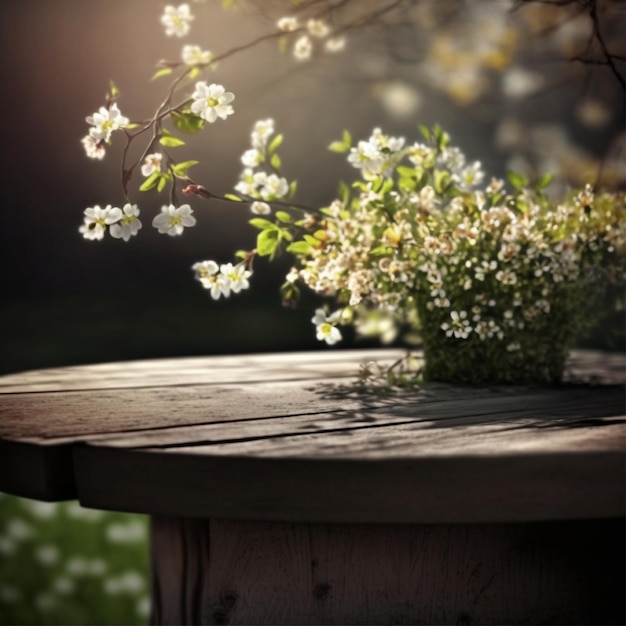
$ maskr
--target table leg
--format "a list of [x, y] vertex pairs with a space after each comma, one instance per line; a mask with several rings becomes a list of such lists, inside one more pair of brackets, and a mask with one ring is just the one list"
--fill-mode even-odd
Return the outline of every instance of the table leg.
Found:
[[484, 525], [338, 525], [200, 520], [158, 517], [152, 518], [153, 624], [624, 624], [624, 519]]

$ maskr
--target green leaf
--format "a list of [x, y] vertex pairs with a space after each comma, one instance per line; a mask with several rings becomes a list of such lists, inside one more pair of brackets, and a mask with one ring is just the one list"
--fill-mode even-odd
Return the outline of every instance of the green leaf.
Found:
[[449, 135], [444, 131], [443, 131], [439, 125], [435, 125], [433, 129], [433, 136], [438, 147], [441, 151], [444, 147], [445, 148], [449, 141]]
[[528, 185], [528, 179], [522, 175], [511, 170], [507, 171], [507, 178], [511, 184], [517, 191], [521, 191], [525, 187]]
[[329, 150], [336, 153], [344, 153], [348, 151], [350, 149], [343, 142], [335, 141], [328, 146], [328, 150]]
[[159, 78], [170, 74], [173, 72], [173, 68], [167, 67], [165, 67], [158, 70], [152, 75], [151, 80], [155, 80]]
[[342, 140], [333, 142], [328, 146], [328, 150], [339, 153], [344, 153], [350, 150], [352, 139], [350, 133], [346, 130], [344, 130], [342, 136]]
[[270, 230], [262, 230], [257, 237], [257, 253], [261, 256], [274, 256], [280, 240], [280, 232], [275, 229]]
[[244, 201], [240, 197], [234, 194], [233, 194], [227, 193], [229, 194], [225, 194], [224, 197], [225, 198], [232, 201], [240, 202]]
[[189, 112], [185, 112], [181, 113], [174, 110], [171, 115], [173, 125], [179, 130], [186, 133], [191, 134], [197, 133], [198, 131], [202, 130], [205, 124], [205, 120]]
[[291, 223], [292, 219], [291, 215], [288, 213], [284, 211], [277, 211], [275, 215], [276, 215], [277, 219], [285, 223]]
[[423, 136], [427, 141], [430, 141], [431, 137], [431, 135], [430, 131], [426, 126], [422, 125], [418, 125], [418, 128]]
[[109, 93], [112, 100], [114, 100], [118, 98], [120, 94], [120, 92], [113, 80], [109, 80]]
[[261, 229], [266, 229], [275, 230], [276, 228], [275, 224], [266, 219], [262, 218], [253, 218], [249, 220], [250, 224], [256, 228]]
[[168, 181], [168, 176], [162, 175], [160, 175], [159, 178], [157, 186], [157, 191], [160, 192], [164, 189]]
[[339, 194], [344, 205], [348, 204], [350, 197], [350, 188], [342, 181], [340, 181], [338, 189]]
[[442, 194], [447, 188], [451, 182], [451, 178], [449, 172], [445, 171], [435, 170], [434, 175], [434, 188], [437, 193]]
[[307, 244], [308, 243], [311, 247], [318, 247], [321, 245], [321, 241], [310, 235], [304, 233], [303, 238]]
[[287, 251], [293, 254], [300, 255], [305, 255], [309, 254], [311, 250], [311, 246], [307, 242], [303, 241], [299, 241], [292, 243], [287, 247]]
[[281, 166], [281, 160], [278, 154], [274, 153], [271, 157], [270, 162], [271, 167], [277, 170], [279, 170]]
[[295, 181], [290, 182], [288, 198], [293, 198], [295, 195], [297, 188], [297, 181], [293, 180]]
[[174, 136], [170, 133], [164, 130], [161, 132], [163, 133], [159, 140], [160, 144], [166, 147], [178, 147], [184, 145], [185, 143], [184, 141]]
[[192, 160], [188, 160], [177, 164], [172, 167], [173, 172], [177, 176], [183, 177], [187, 175], [187, 170], [191, 167], [199, 163], [199, 161]]
[[195, 66], [190, 71], [188, 77], [192, 80], [196, 79], [201, 73], [201, 69], [199, 67]]
[[158, 183], [161, 176], [160, 172], [153, 172], [142, 184], [139, 188], [139, 191], [147, 191], [157, 186]]
[[370, 256], [386, 256], [392, 254], [393, 252], [392, 248], [390, 248], [386, 246], [380, 246], [373, 248], [369, 253]]
[[540, 191], [548, 187], [552, 181], [554, 177], [552, 173], [547, 173], [542, 175], [535, 185], [535, 190]]
[[282, 134], [278, 134], [271, 142], [268, 148], [269, 155], [270, 154], [272, 154], [282, 143], [284, 138]]

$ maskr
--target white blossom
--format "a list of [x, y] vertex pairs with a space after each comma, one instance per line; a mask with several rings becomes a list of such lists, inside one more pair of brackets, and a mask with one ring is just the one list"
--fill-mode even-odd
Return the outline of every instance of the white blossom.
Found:
[[252, 148], [245, 151], [241, 158], [241, 161], [246, 167], [253, 168], [257, 166], [263, 162], [264, 158], [262, 152], [256, 148]]
[[89, 133], [97, 143], [102, 141], [109, 142], [113, 131], [124, 128], [129, 125], [129, 119], [122, 115], [116, 103], [112, 103], [108, 109], [105, 107], [100, 107], [99, 111], [86, 118], [87, 123], [93, 126], [89, 131]]
[[103, 208], [98, 205], [84, 209], [84, 222], [79, 231], [85, 239], [92, 240], [102, 240], [108, 227], [121, 219], [122, 215], [121, 209], [112, 207], [110, 204]]
[[171, 236], [181, 235], [186, 227], [192, 227], [196, 224], [196, 220], [193, 216], [191, 207], [187, 204], [176, 207], [172, 204], [168, 206], [162, 206], [161, 212], [153, 219], [152, 224], [157, 229], [160, 234], [167, 234]]
[[342, 339], [341, 333], [336, 326], [340, 317], [340, 311], [335, 312], [328, 317], [324, 309], [318, 308], [315, 312], [315, 314], [311, 321], [316, 327], [316, 338], [321, 341], [325, 341], [329, 345], [333, 345]]
[[289, 192], [289, 184], [286, 179], [280, 177], [275, 174], [270, 175], [265, 177], [260, 193], [263, 200], [275, 200], [283, 197]]
[[292, 32], [298, 29], [300, 26], [297, 18], [292, 16], [286, 16], [281, 18], [277, 21], [277, 25], [278, 29], [284, 32]]
[[472, 330], [468, 320], [466, 311], [456, 312], [458, 311], [451, 311], [450, 315], [451, 321], [450, 323], [446, 322], [441, 325], [441, 329], [445, 331], [446, 336], [450, 337], [454, 336], [456, 338], [467, 338]]
[[143, 176], [148, 177], [155, 172], [161, 172], [161, 167], [162, 159], [163, 155], [159, 152], [150, 154], [145, 157], [144, 164], [142, 165], [141, 172]]
[[323, 20], [315, 19], [309, 19], [306, 26], [308, 31], [312, 36], [321, 38], [325, 37], [329, 34], [330, 30], [328, 25]]
[[211, 123], [215, 122], [218, 118], [225, 119], [234, 112], [233, 108], [230, 104], [235, 97], [233, 93], [225, 91], [225, 88], [221, 85], [213, 83], [209, 85], [204, 81], [200, 81], [196, 83], [195, 89], [191, 97], [193, 100], [191, 107], [192, 112]]
[[250, 168], [246, 168], [240, 175], [240, 180], [234, 188], [237, 192], [247, 196], [251, 196], [253, 197], [256, 195], [257, 183], [255, 179], [254, 171]]
[[91, 134], [89, 134], [82, 138], [81, 141], [85, 150], [86, 154], [89, 158], [100, 160], [104, 159], [105, 153], [104, 141], [95, 139]]
[[190, 23], [194, 18], [191, 12], [188, 4], [182, 4], [177, 7], [170, 5], [166, 6], [160, 19], [165, 28], [165, 35], [170, 36], [184, 37], [190, 31]]
[[253, 274], [246, 267], [244, 263], [239, 263], [233, 267], [232, 263], [229, 263], [221, 265], [220, 270], [221, 273], [225, 278], [227, 282], [229, 290], [234, 293], [238, 293], [243, 290], [249, 288], [249, 282], [248, 278]]
[[223, 295], [227, 298], [230, 294], [229, 286], [223, 274], [220, 273], [219, 265], [214, 260], [208, 260], [196, 263], [191, 267], [194, 270], [196, 279], [201, 283], [204, 288], [210, 291], [211, 296], [214, 300], [218, 300]]
[[196, 45], [185, 45], [182, 50], [182, 59], [185, 64], [189, 66], [205, 65], [209, 63], [213, 57], [213, 54], [207, 50], [202, 50], [202, 48]]
[[338, 36], [327, 39], [324, 45], [325, 50], [330, 53], [336, 53], [341, 51], [345, 48], [346, 42], [345, 37], [341, 36]]
[[293, 52], [294, 57], [300, 61], [310, 60], [312, 53], [312, 45], [311, 41], [307, 35], [303, 35], [303, 36], [297, 39], [294, 45]]
[[264, 120], [260, 120], [255, 123], [251, 136], [252, 147], [258, 150], [263, 150], [267, 143], [268, 138], [274, 133], [274, 120], [270, 118]]
[[271, 208], [266, 202], [256, 201], [251, 204], [250, 208], [251, 212], [257, 215], [267, 215], [271, 213]]
[[141, 221], [138, 219], [139, 211], [137, 205], [132, 205], [128, 202], [122, 209], [122, 214], [119, 221], [110, 225], [110, 234], [113, 238], [120, 239], [120, 238], [127, 242], [132, 236], [136, 236], [142, 225]]

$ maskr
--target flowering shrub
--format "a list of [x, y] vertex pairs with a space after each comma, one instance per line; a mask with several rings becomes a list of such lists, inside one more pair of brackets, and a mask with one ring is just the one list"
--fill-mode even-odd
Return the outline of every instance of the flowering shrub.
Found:
[[[250, 146], [241, 157], [243, 167], [232, 193], [221, 198], [189, 176], [198, 160], [177, 161], [170, 150], [185, 144], [180, 135], [201, 132], [207, 125], [225, 122], [234, 112], [235, 95], [222, 84], [196, 79], [230, 53], [218, 57], [196, 45], [184, 45], [180, 62], [162, 63], [154, 79], [180, 70], [161, 105], [147, 122], [132, 122], [118, 109], [118, 90], [112, 85], [105, 105], [85, 120], [92, 127], [82, 141], [88, 158], [103, 159], [114, 135], [125, 135], [127, 143], [122, 160], [123, 208], [94, 206], [86, 209], [80, 231], [86, 239], [101, 240], [108, 231], [112, 237], [129, 241], [142, 227], [138, 205], [130, 201], [130, 184], [138, 168], [143, 178], [137, 189], [142, 192], [170, 190], [170, 200], [151, 221], [159, 233], [177, 237], [197, 222], [190, 204], [178, 201], [178, 191], [189, 197], [250, 205], [252, 227], [257, 230], [253, 245], [226, 263], [209, 258], [192, 265], [197, 279], [214, 300], [248, 289], [255, 258], [290, 253], [295, 261], [280, 291], [285, 304], [297, 302], [302, 285], [331, 300], [333, 311], [319, 307], [312, 318], [317, 338], [332, 346], [342, 340], [340, 325], [354, 325], [361, 334], [375, 334], [388, 341], [417, 332], [425, 353], [424, 378], [466, 382], [559, 380], [569, 348], [594, 315], [593, 295], [621, 277], [626, 233], [626, 210], [623, 194], [596, 193], [589, 185], [558, 202], [546, 196], [549, 175], [532, 182], [520, 174], [510, 173], [507, 182], [492, 178], [487, 183], [480, 162], [470, 163], [441, 128], [422, 128], [419, 142], [387, 135], [377, 127], [369, 138], [353, 144], [349, 131], [329, 147], [334, 153], [344, 153], [360, 177], [350, 185], [339, 183], [339, 197], [324, 208], [306, 207], [295, 202], [297, 184], [283, 176], [279, 149], [283, 141], [272, 118], [257, 121], [252, 129]], [[342, 32], [361, 22], [334, 28], [322, 19], [287, 16], [278, 19], [275, 31], [263, 39], [276, 38], [283, 48], [290, 45], [296, 61], [306, 61], [316, 54], [339, 52], [347, 44]], [[167, 36], [187, 36], [194, 18], [188, 5], [167, 6], [161, 19]], [[138, 159], [130, 163], [129, 145], [143, 137], [146, 144]], [[364, 23], [380, 14], [375, 11], [359, 19]]]

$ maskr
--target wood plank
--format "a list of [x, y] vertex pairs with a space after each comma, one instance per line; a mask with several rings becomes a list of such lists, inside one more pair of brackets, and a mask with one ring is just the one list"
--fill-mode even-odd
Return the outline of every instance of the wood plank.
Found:
[[[0, 394], [150, 387], [161, 387], [197, 384], [218, 384], [256, 381], [299, 380], [331, 376], [343, 378], [355, 376], [360, 362], [374, 360], [384, 363], [392, 363], [405, 352], [397, 349], [368, 349], [364, 350], [336, 350], [328, 351], [219, 356], [191, 358], [158, 359], [120, 362], [46, 369], [0, 376]], [[566, 378], [600, 379], [606, 384], [625, 384], [626, 356], [622, 354], [582, 350], [573, 350], [570, 356]]]
[[[214, 363], [210, 373], [185, 367], [177, 384], [156, 385], [171, 376], [178, 360], [139, 363], [127, 387], [114, 388], [125, 376], [126, 363], [89, 367], [85, 378], [76, 382], [78, 388], [97, 379], [104, 369], [110, 368], [109, 388], [50, 392], [13, 392], [0, 394], [0, 434], [3, 438], [4, 463], [0, 465], [0, 485], [6, 490], [29, 490], [47, 499], [63, 498], [75, 492], [70, 445], [94, 444], [77, 450], [75, 457], [83, 460], [85, 451], [123, 446], [151, 450], [149, 457], [141, 457], [142, 472], [160, 471], [167, 456], [192, 457], [190, 467], [206, 455], [208, 467], [222, 472], [223, 457], [231, 455], [275, 461], [278, 457], [323, 460], [324, 476], [332, 482], [328, 461], [334, 456], [338, 460], [400, 460], [414, 457], [420, 462], [439, 456], [483, 457], [489, 455], [542, 456], [567, 450], [593, 455], [595, 450], [614, 450], [624, 443], [619, 416], [623, 415], [623, 389], [567, 386], [550, 390], [501, 387], [489, 390], [438, 385], [426, 386], [417, 393], [372, 399], [355, 396], [338, 376], [324, 377], [324, 368], [344, 373], [369, 354], [366, 350], [328, 353], [269, 355], [193, 360], [195, 364]], [[623, 374], [618, 359], [592, 353], [575, 353], [572, 361], [580, 360], [579, 373], [606, 380]], [[242, 378], [236, 369], [268, 365], [268, 381], [219, 383], [219, 363], [232, 368], [224, 377]], [[59, 380], [72, 381], [75, 371], [70, 367]], [[179, 382], [203, 375], [204, 384]], [[609, 454], [607, 467], [615, 469], [615, 459]], [[589, 480], [597, 486], [600, 474], [594, 474]], [[100, 466], [101, 478], [109, 471], [105, 464]], [[99, 455], [94, 464], [99, 465], [105, 457]]]
[[[0, 437], [16, 440], [63, 438], [81, 440], [103, 433], [129, 433], [133, 431], [159, 428], [170, 429], [189, 425], [291, 415], [315, 414], [320, 411], [356, 410], [364, 405], [363, 399], [325, 396], [309, 381], [289, 381], [220, 385], [200, 385], [92, 391], [76, 391], [53, 393], [13, 394], [0, 397]], [[380, 404], [385, 401], [372, 399], [365, 404]], [[325, 379], [316, 379], [315, 383], [323, 383]]]
[[[481, 394], [458, 394], [454, 388], [437, 387], [435, 394], [426, 387], [422, 396], [411, 394], [392, 403], [383, 399], [376, 401], [354, 398], [347, 400], [337, 412], [322, 411], [313, 414], [265, 415], [259, 406], [258, 418], [236, 417], [189, 426], [181, 425], [152, 429], [87, 435], [81, 439], [97, 445], [130, 448], [153, 447], [197, 448], [199, 454], [212, 453], [207, 446], [220, 446], [216, 453], [311, 456], [333, 454], [354, 456], [356, 449], [346, 442], [346, 436], [363, 432], [365, 439], [385, 437], [391, 445], [395, 436], [404, 444], [405, 452], [421, 450], [422, 439], [409, 436], [417, 429], [448, 428], [445, 436], [448, 452], [463, 451], [467, 443], [465, 435], [460, 440], [456, 433], [464, 433], [463, 428], [489, 426], [483, 431], [527, 431], [550, 430], [549, 439], [557, 444], [567, 429], [575, 429], [576, 439], [584, 442], [588, 438], [588, 447], [602, 448], [604, 441], [608, 449], [624, 444], [618, 434], [624, 430], [625, 391], [621, 388], [587, 388], [519, 390], [513, 391], [482, 390]], [[325, 452], [326, 434], [339, 438], [339, 447]], [[480, 431], [476, 430], [470, 436], [477, 440]], [[507, 450], [506, 446], [493, 449], [501, 453]], [[66, 442], [61, 436], [49, 442]], [[569, 444], [563, 439], [563, 449], [569, 449]], [[394, 451], [386, 446], [385, 453]], [[314, 406], [324, 404], [315, 400]], [[612, 426], [602, 430], [598, 426]]]
[[241, 457], [144, 450], [133, 451], [99, 446], [74, 447], [77, 491], [81, 503], [88, 507], [197, 518], [206, 517], [247, 520], [370, 523], [460, 523], [503, 522], [624, 516], [625, 461], [623, 450], [577, 452], [433, 455], [366, 459]]
[[158, 601], [152, 623], [239, 624], [591, 624], [624, 623], [624, 526], [621, 520], [581, 520], [557, 523], [466, 525], [340, 525], [288, 524], [211, 520], [181, 520], [159, 517], [153, 519], [153, 592]]
[[396, 361], [404, 352], [396, 349], [371, 349], [367, 350], [341, 350], [310, 352], [278, 353], [142, 360], [47, 369], [0, 376], [0, 394], [151, 387], [162, 387], [197, 384], [214, 384], [288, 380], [303, 380], [333, 376], [341, 378], [356, 376], [359, 362], [376, 359], [382, 363]]

